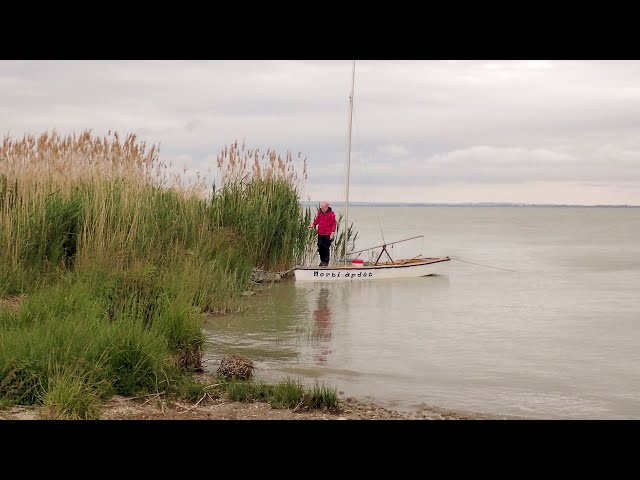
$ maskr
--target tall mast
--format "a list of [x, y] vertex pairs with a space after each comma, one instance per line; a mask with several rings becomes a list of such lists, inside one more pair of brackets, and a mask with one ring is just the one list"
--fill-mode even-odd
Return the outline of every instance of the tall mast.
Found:
[[348, 138], [347, 163], [345, 206], [345, 225], [343, 251], [343, 255], [345, 266], [347, 262], [347, 257], [346, 257], [348, 237], [348, 216], [349, 196], [350, 174], [350, 168], [352, 128], [353, 107], [354, 99], [355, 71], [355, 60], [353, 61], [352, 76], [352, 84], [350, 98], [350, 108], [349, 117]]

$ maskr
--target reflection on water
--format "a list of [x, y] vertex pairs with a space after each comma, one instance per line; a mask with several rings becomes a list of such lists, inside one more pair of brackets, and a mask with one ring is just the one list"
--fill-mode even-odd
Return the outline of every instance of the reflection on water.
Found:
[[[245, 355], [252, 359], [258, 367], [257, 377], [268, 372], [268, 380], [290, 376], [302, 376], [310, 383], [317, 380], [336, 386], [341, 381], [353, 383], [364, 374], [375, 374], [380, 379], [394, 375], [394, 371], [404, 369], [407, 358], [398, 357], [396, 336], [416, 320], [415, 314], [423, 302], [438, 302], [448, 294], [449, 278], [443, 274], [423, 278], [386, 280], [362, 283], [306, 283], [291, 281], [271, 285], [267, 290], [251, 298], [243, 312], [231, 315], [209, 318], [205, 326], [208, 336], [205, 363], [209, 370], [215, 370], [223, 356], [235, 353]], [[406, 336], [415, 340], [420, 337], [420, 332], [407, 332]], [[398, 309], [398, 305], [413, 305], [407, 310]], [[377, 336], [382, 333], [382, 344]]]
[[313, 312], [313, 316], [316, 336], [324, 345], [315, 355], [316, 363], [321, 365], [327, 363], [327, 357], [331, 352], [329, 341], [331, 338], [331, 311], [329, 305], [329, 289], [325, 286], [320, 289], [317, 303], [317, 307]]

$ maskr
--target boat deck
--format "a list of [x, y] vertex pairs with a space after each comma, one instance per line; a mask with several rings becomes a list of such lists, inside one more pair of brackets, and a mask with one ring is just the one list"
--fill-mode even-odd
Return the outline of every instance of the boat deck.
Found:
[[331, 270], [351, 270], [374, 269], [394, 267], [419, 265], [436, 263], [450, 260], [450, 257], [445, 257], [416, 258], [408, 259], [399, 259], [394, 261], [393, 263], [389, 261], [383, 262], [379, 262], [375, 265], [365, 262], [364, 266], [357, 266], [350, 264], [338, 264], [320, 267], [321, 266], [308, 266], [310, 267], [300, 266], [296, 268], [299, 270], [322, 270], [326, 269]]

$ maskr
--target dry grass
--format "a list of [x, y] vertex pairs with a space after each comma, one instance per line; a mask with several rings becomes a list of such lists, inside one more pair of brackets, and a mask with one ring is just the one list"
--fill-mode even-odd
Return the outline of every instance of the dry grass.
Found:
[[0, 310], [9, 310], [13, 311], [17, 310], [20, 304], [26, 297], [26, 295], [20, 295], [22, 296], [7, 298], [0, 298]]
[[[223, 149], [217, 157], [217, 166], [222, 176], [223, 184], [233, 183], [237, 181], [279, 179], [284, 180], [301, 189], [303, 180], [307, 180], [308, 169], [306, 156], [302, 161], [302, 175], [298, 175], [292, 153], [287, 152], [284, 157], [269, 147], [265, 153], [261, 153], [259, 149], [246, 149], [244, 141], [239, 148], [237, 139], [233, 144]], [[296, 158], [300, 161], [302, 153], [298, 153]]]
[[1, 171], [9, 180], [19, 179], [24, 190], [36, 186], [35, 190], [41, 190], [42, 186], [52, 185], [66, 192], [80, 184], [97, 179], [101, 181], [121, 177], [141, 179], [145, 181], [169, 184], [173, 180], [164, 173], [166, 165], [158, 159], [159, 148], [154, 145], [148, 147], [146, 142], [138, 143], [135, 134], [129, 134], [122, 141], [117, 131], [101, 138], [92, 136], [91, 131], [87, 130], [80, 134], [62, 136], [56, 132], [45, 132], [38, 136], [26, 135], [19, 140], [6, 136], [0, 149]]
[[254, 364], [250, 359], [239, 355], [231, 355], [223, 358], [217, 372], [221, 376], [227, 379], [235, 379], [248, 380], [253, 376]]

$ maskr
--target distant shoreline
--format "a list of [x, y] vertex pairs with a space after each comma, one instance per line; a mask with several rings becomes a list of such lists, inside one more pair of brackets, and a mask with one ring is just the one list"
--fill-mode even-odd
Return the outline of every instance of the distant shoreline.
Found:
[[[349, 206], [368, 207], [382, 206], [387, 207], [461, 207], [491, 207], [514, 208], [607, 208], [640, 208], [640, 205], [597, 205], [557, 204], [535, 204], [513, 203], [492, 203], [488, 202], [470, 203], [410, 203], [392, 202], [386, 203], [382, 202], [378, 203], [370, 202], [350, 202]], [[312, 202], [306, 201], [301, 203], [302, 206], [317, 206], [320, 202]], [[331, 205], [336, 207], [345, 205], [345, 202], [331, 202]]]

